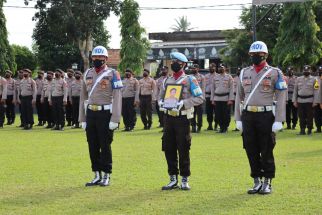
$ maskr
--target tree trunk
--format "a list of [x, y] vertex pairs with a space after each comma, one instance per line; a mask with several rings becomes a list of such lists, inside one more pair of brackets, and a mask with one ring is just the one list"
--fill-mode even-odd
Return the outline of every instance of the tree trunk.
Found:
[[89, 34], [86, 34], [86, 38], [84, 40], [80, 39], [78, 41], [80, 53], [83, 60], [83, 68], [85, 72], [90, 66], [89, 63], [89, 54], [93, 47], [93, 40], [91, 34], [87, 33]]

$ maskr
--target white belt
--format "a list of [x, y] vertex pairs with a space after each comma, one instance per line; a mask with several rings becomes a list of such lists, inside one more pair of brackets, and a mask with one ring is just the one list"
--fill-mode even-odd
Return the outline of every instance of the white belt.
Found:
[[112, 106], [113, 105], [88, 105], [88, 106], [87, 108], [93, 111], [98, 111], [107, 110], [111, 110]]
[[247, 106], [245, 110], [249, 112], [262, 112], [271, 111], [273, 110], [272, 106]]

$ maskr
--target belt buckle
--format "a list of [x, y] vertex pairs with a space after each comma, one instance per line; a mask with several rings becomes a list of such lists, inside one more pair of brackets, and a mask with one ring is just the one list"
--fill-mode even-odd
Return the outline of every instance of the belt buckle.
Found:
[[93, 111], [98, 111], [99, 106], [97, 105], [93, 105], [91, 106], [92, 110]]
[[258, 108], [255, 106], [250, 106], [250, 111], [253, 112], [258, 112]]
[[169, 110], [168, 113], [170, 116], [176, 117], [178, 113], [175, 111]]

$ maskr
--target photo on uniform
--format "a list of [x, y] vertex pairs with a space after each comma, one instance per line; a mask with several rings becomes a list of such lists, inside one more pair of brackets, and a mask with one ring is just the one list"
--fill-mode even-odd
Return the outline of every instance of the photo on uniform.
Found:
[[162, 106], [166, 109], [172, 109], [177, 108], [177, 105], [180, 100], [182, 95], [183, 85], [179, 84], [168, 84], [166, 87], [166, 89], [164, 99], [164, 106]]

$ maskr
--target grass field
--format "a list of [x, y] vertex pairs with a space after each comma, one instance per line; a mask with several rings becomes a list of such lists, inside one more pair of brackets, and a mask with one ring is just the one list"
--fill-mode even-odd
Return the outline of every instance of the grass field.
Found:
[[160, 129], [155, 128], [157, 124], [154, 117], [154, 128], [149, 131], [142, 130], [143, 126], [139, 123], [135, 131], [131, 133], [116, 131], [112, 145], [113, 155], [113, 170], [111, 186], [86, 188], [83, 184], [92, 178], [87, 145], [84, 131], [67, 128], [63, 132], [51, 131], [37, 127], [31, 131], [24, 131], [13, 126], [6, 127], [0, 131], [0, 214], [182, 214], [322, 214], [322, 134], [317, 134], [310, 136], [298, 136], [294, 134], [299, 131], [285, 131], [278, 134], [275, 155], [277, 169], [276, 178], [273, 182], [274, 193], [266, 196], [245, 194], [252, 182], [249, 176], [249, 168], [247, 159], [241, 143], [240, 134], [231, 131], [226, 135], [205, 131], [199, 134], [193, 134], [191, 156], [191, 167], [192, 175], [190, 179], [191, 192], [177, 190], [169, 191], [161, 191], [161, 186], [168, 183], [166, 163], [161, 147], [161, 134]]

